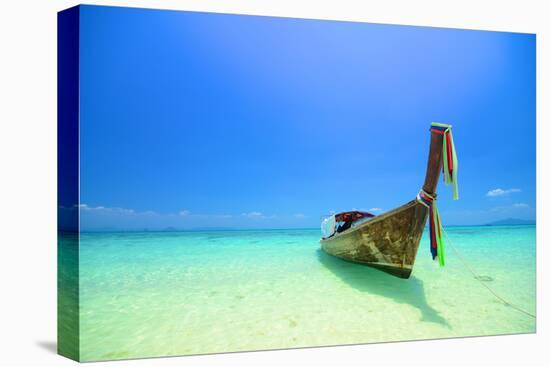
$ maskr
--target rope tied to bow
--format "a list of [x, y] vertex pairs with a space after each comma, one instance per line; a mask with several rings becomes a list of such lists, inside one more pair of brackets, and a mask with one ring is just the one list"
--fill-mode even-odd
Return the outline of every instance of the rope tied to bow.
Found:
[[436, 195], [431, 195], [421, 189], [417, 196], [417, 201], [429, 209], [429, 220], [430, 242], [430, 249], [433, 261], [437, 259], [441, 267], [445, 265], [445, 244], [442, 235], [443, 231], [438, 210], [436, 203]]

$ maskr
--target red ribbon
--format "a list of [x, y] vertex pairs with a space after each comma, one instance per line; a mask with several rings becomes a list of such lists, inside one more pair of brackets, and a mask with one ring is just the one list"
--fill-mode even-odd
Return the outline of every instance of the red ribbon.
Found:
[[449, 174], [451, 175], [452, 178], [453, 165], [452, 148], [451, 150], [452, 144], [452, 139], [449, 131], [447, 131], [446, 134], [446, 139], [447, 161], [449, 170]]

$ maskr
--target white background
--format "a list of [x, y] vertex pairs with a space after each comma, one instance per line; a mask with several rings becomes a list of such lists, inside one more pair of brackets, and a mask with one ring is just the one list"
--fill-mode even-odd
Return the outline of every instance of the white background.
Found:
[[[55, 354], [56, 320], [56, 12], [78, 3], [58, 0], [13, 1], [0, 5], [0, 309], [0, 366], [67, 366], [75, 363]], [[549, 349], [547, 276], [548, 272], [547, 230], [548, 178], [543, 162], [548, 156], [548, 90], [550, 58], [548, 49], [550, 45], [549, 17], [543, 1], [458, 1], [388, 0], [375, 5], [366, 1], [233, 0], [219, 1], [114, 1], [93, 1], [99, 4], [266, 15], [464, 28], [537, 33], [537, 205], [538, 329], [537, 334], [353, 346], [183, 357], [113, 362], [109, 363], [118, 366], [246, 366], [291, 364], [342, 365], [461, 366], [465, 365], [508, 366], [548, 364], [550, 358], [544, 348]], [[108, 363], [95, 363], [100, 367]]]

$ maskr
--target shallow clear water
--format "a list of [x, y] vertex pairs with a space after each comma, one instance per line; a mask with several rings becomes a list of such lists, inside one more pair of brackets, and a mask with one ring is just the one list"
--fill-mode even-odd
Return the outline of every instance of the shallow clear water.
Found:
[[[80, 256], [80, 342], [82, 360], [112, 359], [360, 343], [433, 338], [535, 332], [535, 320], [498, 301], [468, 272], [447, 244], [447, 267], [441, 268], [430, 258], [428, 239], [424, 233], [411, 279], [403, 280], [370, 268], [338, 260], [319, 251], [319, 230], [283, 230], [133, 233], [81, 233]], [[454, 246], [498, 294], [530, 312], [535, 314], [535, 226], [497, 227], [454, 227], [446, 229]]]

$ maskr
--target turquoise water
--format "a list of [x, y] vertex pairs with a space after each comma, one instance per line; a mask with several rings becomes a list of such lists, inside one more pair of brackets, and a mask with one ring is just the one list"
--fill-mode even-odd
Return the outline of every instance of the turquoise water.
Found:
[[[430, 258], [427, 235], [423, 236], [412, 277], [406, 281], [364, 266], [344, 262], [323, 253], [319, 248], [319, 230], [275, 230], [196, 232], [90, 233], [81, 234], [80, 255], [80, 355], [82, 360], [96, 360], [345, 344], [434, 338], [535, 332], [535, 320], [496, 300], [465, 268], [448, 246], [446, 268], [441, 268]], [[535, 314], [535, 226], [497, 227], [451, 227], [447, 230], [453, 244], [491, 287], [509, 301]]]

